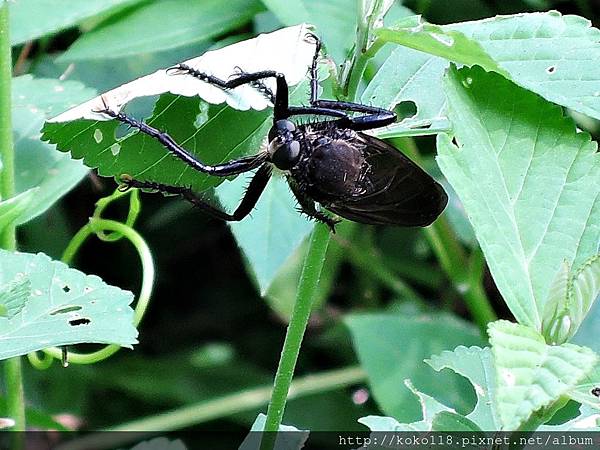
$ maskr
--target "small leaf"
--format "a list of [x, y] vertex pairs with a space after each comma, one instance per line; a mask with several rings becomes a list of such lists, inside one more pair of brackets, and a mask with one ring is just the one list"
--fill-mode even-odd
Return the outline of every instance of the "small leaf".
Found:
[[23, 310], [27, 301], [30, 297], [31, 293], [31, 285], [30, 280], [26, 278], [21, 274], [17, 274], [17, 276], [12, 280], [0, 286], [0, 316], [12, 319]]
[[550, 346], [545, 344], [543, 337], [531, 328], [501, 320], [490, 324], [488, 329], [496, 368], [497, 391], [496, 402], [503, 430], [514, 431], [521, 425], [536, 411], [549, 406], [576, 386], [578, 382], [591, 372], [598, 359], [597, 355], [589, 349], [571, 344], [565, 344], [558, 346]]
[[[186, 0], [170, 0], [172, 1], [147, 2], [132, 11], [106, 23], [82, 35], [59, 59], [65, 61], [88, 59], [117, 58], [171, 49], [195, 42], [201, 42], [225, 33], [246, 23], [260, 10], [260, 3], [256, 0], [229, 0], [226, 4], [219, 0], [206, 0], [199, 2], [190, 2]], [[165, 26], [165, 16], [171, 22], [175, 26]]]
[[569, 328], [568, 323], [565, 331], [562, 313], [567, 303], [567, 288], [569, 283], [570, 267], [568, 262], [564, 261], [556, 275], [550, 289], [549, 296], [545, 303], [542, 318], [542, 333], [548, 342], [554, 344], [559, 344], [566, 341], [564, 337]]
[[409, 431], [431, 431], [434, 418], [441, 412], [446, 412], [455, 413], [455, 411], [438, 402], [436, 399], [417, 390], [413, 385], [409, 379], [403, 381], [405, 385], [418, 399], [421, 407], [422, 420], [410, 423], [401, 423], [392, 417], [370, 416], [361, 418], [357, 421], [368, 427], [371, 431], [378, 432], [392, 431], [396, 432]]
[[348, 316], [345, 321], [352, 334], [353, 344], [362, 367], [366, 370], [374, 397], [384, 413], [403, 421], [412, 421], [420, 416], [419, 407], [414, 400], [414, 395], [404, 387], [404, 379], [412, 379], [419, 391], [426, 392], [442, 402], [464, 410], [470, 405], [471, 391], [466, 381], [457, 375], [447, 372], [436, 375], [430, 367], [422, 361], [433, 354], [452, 349], [461, 344], [479, 345], [484, 343], [475, 327], [449, 314], [403, 316], [386, 314], [361, 314]]
[[[298, 450], [302, 449], [309, 436], [309, 430], [300, 430], [296, 427], [281, 424], [278, 430], [286, 433], [278, 433], [274, 447], [274, 450]], [[239, 448], [239, 450], [259, 450], [266, 420], [266, 415], [261, 413], [257, 417], [253, 424], [249, 433]]]
[[461, 345], [452, 351], [445, 351], [438, 355], [434, 355], [425, 362], [437, 371], [448, 368], [465, 377], [471, 382], [477, 397], [477, 403], [474, 408], [466, 417], [480, 428], [484, 430], [499, 430], [502, 426], [495, 406], [497, 393], [496, 388], [496, 372], [490, 348], [466, 347]]
[[[543, 432], [561, 432], [563, 433], [568, 431], [573, 432], [596, 432], [600, 431], [600, 414], [592, 409], [588, 405], [583, 405], [580, 409], [580, 414], [576, 417], [562, 424], [556, 425], [543, 425], [538, 427], [536, 431]], [[559, 439], [561, 438], [557, 438], [551, 443], [561, 446]]]
[[568, 313], [571, 323], [571, 327], [569, 337], [573, 336], [600, 294], [600, 253], [588, 259], [581, 267], [577, 269], [569, 286], [568, 296], [569, 300], [569, 309]]
[[[511, 311], [520, 323], [541, 330], [544, 303], [548, 298], [551, 280], [565, 260], [574, 265], [596, 253], [600, 235], [600, 228], [590, 225], [600, 221], [600, 209], [594, 206], [600, 195], [600, 157], [595, 144], [587, 133], [577, 131], [572, 120], [564, 117], [560, 109], [494, 73], [486, 73], [480, 68], [451, 70], [446, 82], [450, 117], [454, 131], [455, 145], [447, 135], [438, 135], [438, 164], [460, 198], [471, 221], [497, 286]], [[490, 101], [489, 92], [495, 92], [495, 101]]]
[[54, 346], [61, 346], [82, 343], [112, 343], [130, 348], [136, 341], [137, 332], [133, 325], [133, 312], [129, 306], [133, 298], [131, 293], [106, 284], [98, 277], [84, 274], [42, 254], [12, 253], [0, 249], [0, 286], [21, 280], [23, 290], [28, 285], [30, 295], [21, 311], [13, 319], [0, 317], [0, 359], [12, 357]]
[[469, 39], [459, 31], [447, 29], [426, 22], [419, 16], [413, 16], [404, 19], [390, 28], [383, 28], [375, 31], [376, 35], [387, 42], [394, 42], [410, 48], [441, 57], [451, 61], [469, 66], [478, 65], [489, 71], [493, 71], [508, 76], [507, 72], [499, 66], [479, 44], [476, 40]]

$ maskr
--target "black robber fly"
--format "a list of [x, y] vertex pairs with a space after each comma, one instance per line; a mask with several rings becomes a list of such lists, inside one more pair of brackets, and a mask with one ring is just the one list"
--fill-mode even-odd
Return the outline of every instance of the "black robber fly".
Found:
[[[326, 224], [333, 230], [337, 221], [323, 212], [317, 204], [342, 217], [359, 223], [422, 227], [429, 225], [441, 214], [447, 203], [447, 195], [441, 186], [424, 171], [390, 144], [361, 132], [393, 124], [396, 119], [395, 113], [388, 110], [356, 103], [318, 99], [317, 63], [321, 45], [316, 35], [308, 34], [307, 39], [315, 40], [316, 48], [310, 70], [310, 106], [289, 106], [288, 101], [288, 85], [283, 74], [272, 71], [249, 73], [241, 71], [226, 81], [181, 64], [169, 69], [179, 75], [190, 76], [224, 89], [232, 89], [245, 84], [252, 85], [265, 95], [274, 105], [273, 125], [268, 135], [268, 147], [258, 154], [216, 165], [207, 165], [178, 144], [167, 134], [129, 116], [106, 109], [99, 111], [152, 137], [162, 144], [168, 151], [199, 172], [222, 177], [240, 174], [258, 168], [240, 204], [232, 214], [223, 211], [206, 202], [188, 188], [167, 185], [150, 181], [138, 181], [126, 175], [122, 176], [123, 187], [149, 189], [168, 194], [179, 195], [213, 216], [228, 221], [240, 221], [251, 212], [271, 177], [273, 166], [283, 171], [302, 211], [310, 217]], [[291, 119], [297, 116], [323, 116], [329, 119], [307, 124], [297, 124]], [[261, 81], [272, 77], [277, 81], [275, 94]]]

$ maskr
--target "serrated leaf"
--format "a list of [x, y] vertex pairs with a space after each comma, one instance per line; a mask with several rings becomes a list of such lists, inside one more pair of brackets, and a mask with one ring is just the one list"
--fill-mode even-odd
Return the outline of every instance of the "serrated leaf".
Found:
[[[241, 70], [248, 73], [266, 70], [272, 70], [283, 74], [289, 86], [293, 86], [305, 79], [313, 58], [315, 49], [314, 41], [306, 38], [310, 26], [302, 25], [282, 29], [205, 53], [198, 57], [183, 61], [183, 64], [201, 72], [208, 73], [225, 81]], [[166, 69], [161, 69], [151, 74], [137, 79], [111, 90], [52, 119], [48, 122], [67, 122], [83, 119], [98, 121], [112, 121], [112, 117], [97, 112], [107, 108], [116, 113], [127, 103], [137, 98], [163, 94], [168, 92], [189, 97], [198, 96], [209, 103], [214, 104], [226, 103], [236, 109], [245, 110], [249, 109], [262, 110], [270, 105], [269, 100], [258, 90], [250, 84], [239, 86], [234, 89], [222, 89], [191, 76]], [[271, 77], [262, 81], [274, 92], [277, 83]]]
[[18, 274], [15, 278], [5, 283], [0, 286], [0, 317], [5, 317], [8, 319], [12, 319], [23, 310], [27, 301], [31, 295], [31, 285], [30, 280], [24, 277], [24, 275]]
[[[442, 36], [451, 31], [462, 33], [464, 38], [470, 39], [478, 45], [513, 82], [534, 92], [551, 101], [596, 118], [600, 118], [600, 92], [597, 88], [600, 77], [600, 69], [597, 64], [589, 64], [600, 57], [599, 30], [591, 27], [587, 19], [571, 15], [563, 16], [555, 11], [549, 12], [498, 16], [487, 19], [441, 26]], [[407, 91], [412, 90], [413, 80], [403, 85], [404, 65], [412, 66], [416, 63], [409, 59], [410, 49], [401, 47], [392, 52], [388, 67], [384, 64], [382, 70], [389, 71], [389, 76], [383, 77], [381, 70], [370, 82], [366, 92], [382, 94], [388, 91], [386, 96], [378, 95], [372, 104], [391, 109], [396, 105], [395, 100], [411, 100], [417, 104], [417, 116], [378, 131], [377, 136], [386, 137], [439, 133], [447, 129], [446, 111], [437, 108], [445, 103], [445, 97], [440, 91], [441, 75], [437, 66], [423, 64], [416, 78], [427, 82], [426, 86], [408, 96]], [[413, 17], [405, 25], [402, 39], [423, 42], [431, 34], [430, 24], [420, 29], [418, 20]], [[465, 63], [465, 58], [452, 52], [442, 55], [437, 46], [420, 45], [418, 50], [468, 64], [473, 64], [473, 59]], [[390, 81], [397, 70], [400, 83]], [[415, 59], [431, 58], [433, 62], [440, 58], [422, 55]], [[492, 70], [493, 66], [488, 63], [477, 63]], [[414, 43], [408, 47], [416, 48]]]
[[[567, 301], [567, 291], [570, 275], [570, 264], [565, 260], [560, 267], [551, 285], [550, 289], [549, 296], [545, 303], [542, 318], [542, 333], [548, 342], [553, 343], [561, 343], [566, 340], [560, 338], [564, 333], [562, 324], [563, 320], [559, 318]], [[568, 331], [568, 325], [567, 327], [565, 331]]]
[[478, 65], [489, 71], [494, 71], [507, 76], [507, 72], [499, 66], [479, 44], [476, 40], [469, 39], [459, 31], [427, 23], [419, 16], [413, 16], [400, 21], [392, 27], [375, 30], [376, 35], [387, 42], [394, 42], [410, 48], [441, 57], [451, 61], [469, 66]]
[[11, 45], [15, 45], [30, 41], [75, 25], [80, 21], [117, 8], [134, 4], [141, 0], [88, 0], [80, 2], [58, 2], [54, 0], [19, 0], [11, 3], [10, 8], [10, 27]]
[[410, 423], [401, 423], [392, 417], [372, 416], [367, 416], [359, 419], [358, 422], [368, 427], [371, 431], [378, 432], [395, 431], [393, 432], [412, 431], [432, 431], [432, 423], [437, 414], [444, 412], [456, 413], [453, 409], [446, 406], [439, 402], [434, 398], [421, 392], [415, 388], [411, 381], [407, 379], [404, 383], [411, 393], [415, 395], [419, 400], [421, 408], [422, 420]]
[[[171, 0], [169, 1], [147, 2], [129, 13], [107, 23], [83, 35], [59, 58], [63, 61], [69, 61], [88, 59], [116, 58], [171, 49], [191, 43], [205, 41], [247, 23], [261, 9], [258, 0], [231, 0], [226, 3], [219, 0], [206, 0], [199, 2], [190, 2], [186, 0]], [[168, 17], [173, 26], [165, 26], [165, 17]]]
[[26, 75], [12, 79], [12, 102], [15, 157], [16, 187], [17, 193], [24, 193], [34, 188], [38, 188], [29, 203], [16, 220], [17, 224], [24, 223], [41, 214], [49, 208], [59, 199], [70, 190], [84, 177], [88, 170], [81, 162], [73, 160], [68, 156], [55, 152], [53, 146], [40, 141], [40, 130], [46, 119], [93, 96], [96, 92], [79, 83], [72, 81], [63, 82], [49, 79], [38, 79]]
[[568, 295], [570, 305], [568, 313], [571, 323], [571, 329], [570, 336], [574, 335], [580, 325], [588, 313], [594, 303], [600, 294], [600, 253], [589, 258], [581, 267], [577, 269], [569, 286]]
[[[600, 211], [592, 208], [600, 193], [600, 158], [589, 135], [577, 131], [571, 119], [564, 117], [558, 107], [548, 104], [538, 96], [516, 86], [497, 74], [484, 72], [481, 68], [451, 70], [446, 82], [450, 117], [458, 146], [446, 135], [438, 135], [438, 164], [460, 198], [472, 223], [495, 281], [507, 304], [519, 322], [541, 330], [541, 314], [550, 289], [550, 283], [563, 261], [573, 262], [596, 253], [600, 236], [599, 229], [586, 226], [600, 219], [592, 215]], [[489, 92], [495, 92], [494, 101], [490, 100]]]
[[0, 317], [0, 359], [9, 358], [53, 346], [61, 346], [82, 343], [111, 343], [130, 348], [136, 341], [137, 332], [133, 324], [133, 312], [129, 306], [134, 296], [129, 292], [106, 284], [99, 277], [84, 274], [42, 254], [12, 253], [0, 249], [0, 286], [18, 279], [30, 281], [31, 294], [20, 312], [11, 319]]
[[466, 37], [475, 39], [481, 46], [510, 76], [515, 83], [537, 93], [548, 100], [575, 110], [600, 120], [600, 65], [593, 63], [600, 58], [600, 30], [592, 27], [590, 20], [574, 15], [562, 15], [556, 11], [540, 13], [519, 14], [508, 16], [499, 16], [479, 21], [448, 25], [444, 29], [461, 31]]
[[[276, 450], [298, 450], [302, 449], [309, 436], [309, 430], [300, 430], [296, 427], [281, 424], [278, 430], [286, 433], [278, 433], [273, 449]], [[239, 450], [260, 450], [262, 434], [266, 421], [266, 414], [260, 413], [255, 420], [248, 435], [239, 447]]]
[[437, 374], [422, 361], [433, 354], [452, 349], [461, 344], [474, 345], [483, 344], [479, 331], [473, 326], [464, 322], [449, 314], [404, 316], [385, 314], [363, 314], [350, 316], [344, 319], [352, 334], [353, 344], [362, 367], [366, 370], [374, 398], [384, 413], [403, 421], [412, 421], [420, 416], [419, 407], [414, 400], [413, 394], [403, 386], [404, 379], [411, 379], [419, 391], [428, 393], [443, 403], [451, 405], [458, 409], [467, 409], [470, 404], [471, 391], [466, 381], [460, 377], [448, 372]]
[[597, 355], [589, 349], [571, 344], [563, 344], [559, 346], [546, 345], [542, 336], [529, 327], [501, 320], [490, 324], [488, 329], [496, 370], [497, 390], [496, 403], [503, 430], [515, 430], [526, 421], [532, 413], [550, 405], [574, 388], [581, 379], [592, 370], [598, 359]]
[[[282, 265], [294, 252], [314, 227], [314, 222], [310, 221], [296, 210], [296, 202], [285, 180], [278, 176], [273, 176], [259, 200], [255, 209], [249, 217], [239, 222], [230, 222], [229, 225], [256, 278], [261, 295], [265, 294]], [[233, 182], [221, 184], [217, 190], [217, 196], [228, 210], [234, 210], [244, 193], [248, 177], [240, 177]]]
[[474, 408], [466, 417], [477, 425], [480, 429], [488, 431], [498, 430], [502, 427], [496, 408], [495, 410], [497, 392], [496, 387], [496, 374], [491, 352], [489, 348], [472, 347], [468, 348], [462, 345], [451, 351], [445, 351], [438, 355], [434, 355], [425, 362], [437, 371], [448, 368], [465, 377], [471, 382], [477, 396], [477, 403]]

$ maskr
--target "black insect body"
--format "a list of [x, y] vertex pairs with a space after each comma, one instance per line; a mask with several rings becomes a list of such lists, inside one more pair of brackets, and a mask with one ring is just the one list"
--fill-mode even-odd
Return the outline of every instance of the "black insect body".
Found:
[[[193, 77], [224, 89], [231, 89], [244, 84], [252, 84], [274, 104], [273, 125], [268, 135], [269, 144], [267, 149], [255, 155], [212, 166], [205, 164], [176, 143], [170, 136], [122, 113], [116, 113], [108, 109], [100, 111], [158, 140], [167, 150], [197, 171], [216, 176], [230, 176], [258, 169], [237, 209], [231, 215], [207, 203], [187, 188], [135, 180], [128, 176], [121, 177], [126, 189], [130, 187], [156, 190], [164, 193], [180, 195], [213, 216], [230, 221], [239, 221], [251, 212], [270, 179], [273, 165], [284, 172], [302, 211], [310, 217], [325, 223], [333, 230], [336, 222], [317, 207], [316, 203], [344, 218], [361, 223], [407, 226], [427, 226], [439, 216], [447, 204], [447, 196], [442, 187], [418, 166], [392, 146], [381, 140], [361, 132], [395, 123], [396, 116], [393, 112], [380, 108], [348, 102], [321, 100], [317, 98], [317, 63], [320, 47], [318, 39], [312, 34], [306, 37], [315, 41], [316, 50], [311, 67], [311, 90], [310, 107], [288, 106], [288, 86], [283, 75], [273, 71], [250, 73], [240, 72], [232, 79], [225, 81], [180, 64], [172, 69], [179, 75]], [[290, 118], [303, 115], [326, 116], [330, 119], [310, 124], [296, 125]], [[277, 90], [274, 94], [261, 80], [275, 77]]]
[[600, 399], [600, 387], [596, 387], [591, 390], [591, 394], [596, 397], [599, 397]]

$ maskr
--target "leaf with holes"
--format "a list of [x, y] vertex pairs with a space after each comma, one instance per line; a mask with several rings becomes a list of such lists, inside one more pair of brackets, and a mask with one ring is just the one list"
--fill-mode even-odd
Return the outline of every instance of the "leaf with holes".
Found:
[[425, 362], [438, 372], [446, 367], [468, 379], [473, 386], [477, 397], [477, 402], [473, 410], [465, 417], [483, 430], [499, 430], [501, 426], [499, 415], [496, 406], [496, 395], [497, 397], [495, 367], [493, 362], [491, 350], [487, 348], [459, 346], [452, 351], [445, 351], [438, 355], [434, 355]]
[[[106, 101], [115, 112], [129, 101], [139, 96], [152, 95], [169, 90], [183, 95], [163, 94], [156, 103], [153, 116], [147, 120], [148, 124], [167, 132], [180, 144], [206, 163], [214, 164], [259, 152], [271, 124], [270, 111], [263, 110], [269, 102], [251, 86], [245, 86], [225, 92], [192, 77], [168, 75], [163, 70], [120, 87], [104, 95]], [[100, 175], [117, 177], [125, 173], [141, 181], [149, 180], [161, 183], [190, 187], [196, 191], [203, 191], [220, 183], [224, 180], [196, 172], [180, 160], [171, 156], [162, 145], [146, 135], [136, 132], [120, 137], [114, 136], [120, 126], [116, 120], [105, 121], [106, 117], [98, 116], [92, 109], [102, 107], [102, 99], [98, 97], [57, 117], [45, 125], [43, 138], [58, 145], [59, 150], [68, 151], [77, 159], [82, 158], [88, 166], [98, 168]], [[299, 25], [208, 53], [194, 60], [196, 65], [226, 78], [235, 72], [236, 64], [249, 71], [272, 69], [284, 73], [290, 84], [297, 84], [291, 91], [291, 101], [299, 103], [306, 99], [307, 85], [299, 82], [304, 79], [314, 53], [314, 45], [304, 40], [307, 28]], [[294, 50], [289, 58], [278, 58], [278, 49], [287, 43]], [[239, 111], [227, 106], [217, 105], [225, 101], [239, 108], [254, 110]], [[197, 94], [215, 105], [208, 106], [199, 100]]]
[[[133, 324], [133, 311], [129, 306], [133, 299], [131, 293], [106, 284], [99, 277], [84, 274], [42, 254], [12, 253], [0, 249], [0, 286], [4, 287], [0, 298], [6, 301], [7, 295], [21, 304], [16, 308], [8, 306], [8, 310], [14, 313], [0, 318], [0, 359], [5, 359], [53, 346], [61, 346], [82, 343], [109, 343], [130, 347], [137, 342], [137, 332]], [[19, 292], [18, 299], [10, 293]]]
[[501, 320], [490, 324], [488, 329], [496, 371], [497, 394], [495, 399], [499, 417], [504, 430], [514, 430], [527, 421], [533, 413], [552, 404], [577, 386], [578, 382], [589, 374], [598, 360], [598, 356], [588, 348], [569, 344], [554, 346], [547, 345], [541, 335], [531, 328]]
[[449, 116], [453, 126], [456, 145], [446, 134], [438, 136], [438, 164], [460, 198], [471, 221], [495, 281], [507, 304], [519, 322], [541, 331], [542, 315], [552, 281], [564, 260], [576, 267], [597, 251], [600, 229], [592, 224], [600, 222], [600, 208], [594, 207], [600, 196], [600, 157], [596, 152], [596, 145], [587, 133], [578, 132], [572, 120], [564, 117], [560, 108], [546, 102], [538, 96], [519, 87], [497, 74], [477, 68], [451, 69], [445, 84], [448, 97]]

